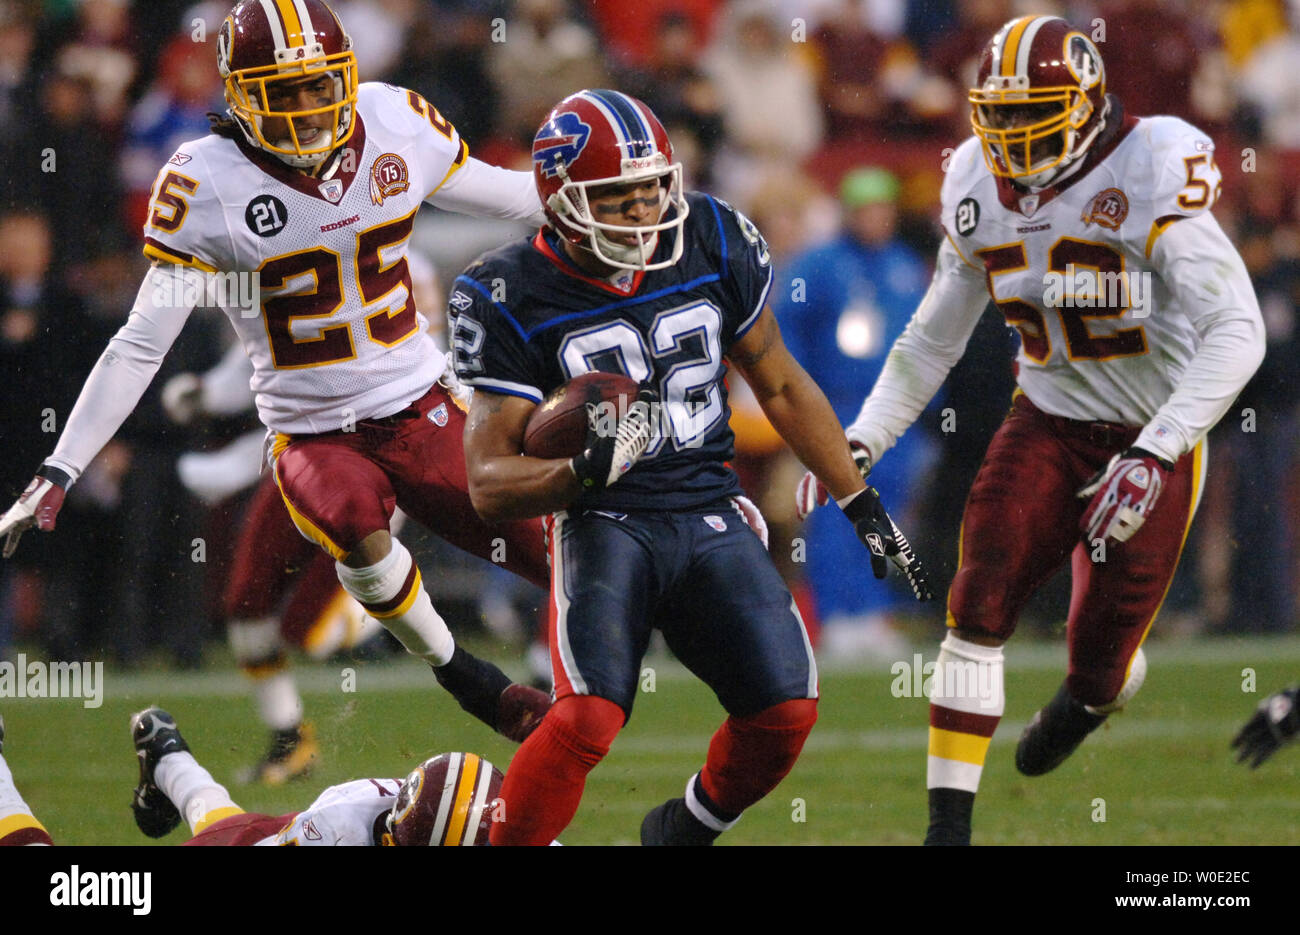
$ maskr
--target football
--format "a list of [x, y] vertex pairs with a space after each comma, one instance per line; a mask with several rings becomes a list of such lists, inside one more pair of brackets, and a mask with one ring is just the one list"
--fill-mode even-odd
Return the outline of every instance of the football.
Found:
[[585, 447], [588, 429], [587, 404], [611, 403], [619, 414], [625, 413], [636, 399], [639, 387], [635, 381], [625, 375], [600, 372], [590, 372], [579, 376], [552, 391], [533, 412], [525, 428], [522, 451], [527, 456], [550, 459], [572, 457], [581, 453]]

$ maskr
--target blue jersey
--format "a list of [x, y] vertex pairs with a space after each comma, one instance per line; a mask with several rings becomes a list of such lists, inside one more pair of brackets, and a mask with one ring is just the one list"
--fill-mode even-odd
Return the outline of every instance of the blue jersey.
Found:
[[[513, 243], [480, 257], [455, 282], [450, 299], [455, 367], [462, 382], [487, 391], [515, 395], [537, 402], [553, 389], [588, 371], [620, 372], [655, 388], [661, 400], [650, 448], [632, 470], [611, 487], [581, 496], [580, 507], [621, 511], [690, 509], [739, 493], [739, 481], [726, 463], [734, 454], [723, 359], [731, 345], [747, 332], [764, 308], [772, 277], [768, 248], [752, 222], [726, 204], [703, 194], [688, 194], [690, 209], [682, 234], [685, 246], [678, 263], [664, 269], [632, 273], [619, 285], [588, 276], [567, 258], [556, 235], [547, 228], [530, 240]], [[671, 256], [671, 233], [661, 235], [655, 261]]]

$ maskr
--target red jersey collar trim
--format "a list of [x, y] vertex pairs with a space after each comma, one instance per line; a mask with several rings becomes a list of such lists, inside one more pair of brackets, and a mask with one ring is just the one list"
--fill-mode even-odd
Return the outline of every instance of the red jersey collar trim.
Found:
[[[1104, 130], [1101, 138], [1085, 157], [1084, 165], [1058, 186], [1051, 186], [1036, 193], [1038, 197], [1034, 210], [1038, 210], [1085, 177], [1117, 147], [1138, 124], [1137, 118], [1127, 114], [1117, 98], [1111, 97], [1113, 114], [1120, 119], [1111, 125], [1116, 128], [1108, 133]], [[998, 198], [1001, 204], [1010, 211], [1021, 213], [1020, 205], [1023, 198], [1034, 193], [1010, 179], [998, 176], [996, 180]]]
[[[325, 197], [321, 190], [323, 180], [318, 176], [307, 174], [293, 168], [271, 155], [249, 144], [242, 134], [234, 136], [234, 141], [246, 158], [278, 181], [302, 193], [332, 204], [336, 204]], [[347, 193], [356, 177], [361, 163], [365, 145], [365, 128], [360, 114], [354, 113], [356, 124], [352, 135], [341, 151], [336, 150], [330, 159], [343, 159], [347, 149], [354, 149], [357, 157], [351, 161], [351, 169], [341, 168], [330, 179], [342, 181], [343, 189], [338, 201]]]
[[533, 246], [564, 273], [617, 296], [624, 298], [635, 295], [639, 290], [645, 274], [645, 270], [639, 270], [634, 273], [630, 290], [625, 291], [613, 285], [608, 281], [590, 276], [583, 271], [569, 258], [555, 249], [545, 235], [548, 228], [542, 228], [535, 236], [532, 242]]

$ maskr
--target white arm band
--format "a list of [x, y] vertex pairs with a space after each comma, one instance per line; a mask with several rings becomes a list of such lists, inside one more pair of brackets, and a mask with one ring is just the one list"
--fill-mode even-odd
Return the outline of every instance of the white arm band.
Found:
[[427, 200], [437, 207], [473, 216], [521, 220], [537, 227], [547, 223], [532, 173], [504, 169], [469, 157], [464, 165], [450, 176], [444, 184]]
[[1135, 445], [1173, 462], [1192, 449], [1225, 413], [1262, 362], [1266, 347], [1265, 330], [1256, 295], [1243, 261], [1213, 216], [1207, 213], [1173, 223], [1157, 240], [1150, 259], [1172, 292], [1178, 308], [1189, 319], [1202, 340], [1170, 396], [1137, 438]]
[[983, 273], [965, 262], [946, 238], [940, 248], [933, 280], [912, 319], [891, 350], [880, 375], [854, 423], [845, 430], [848, 438], [867, 447], [874, 465], [924, 410], [962, 355], [989, 299]]
[[194, 307], [184, 301], [188, 291], [185, 278], [201, 274], [194, 270], [173, 266], [154, 266], [145, 278], [128, 319], [111, 340], [87, 379], [63, 430], [54, 453], [45, 463], [63, 470], [75, 480], [112, 437], [135, 408]]

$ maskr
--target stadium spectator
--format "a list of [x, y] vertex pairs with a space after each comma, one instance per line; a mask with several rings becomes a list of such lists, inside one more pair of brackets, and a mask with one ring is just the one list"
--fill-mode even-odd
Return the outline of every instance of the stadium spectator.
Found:
[[[787, 347], [825, 393], [842, 424], [852, 423], [860, 406], [863, 388], [874, 384], [891, 346], [903, 331], [926, 289], [926, 263], [896, 238], [898, 181], [893, 174], [879, 167], [863, 167], [846, 174], [839, 191], [844, 215], [843, 231], [835, 240], [793, 258], [783, 281], [773, 285], [772, 302]], [[834, 655], [869, 652], [893, 659], [905, 646], [889, 625], [889, 614], [907, 599], [906, 590], [865, 587], [855, 571], [854, 534], [831, 509], [810, 514], [803, 532], [807, 547], [807, 573], [821, 625], [822, 648]], [[931, 444], [923, 434], [903, 438], [899, 461], [872, 479], [901, 523], [909, 513]]]
[[488, 61], [490, 72], [501, 96], [499, 121], [502, 131], [512, 140], [528, 140], [549, 107], [558, 98], [579, 87], [602, 87], [608, 84], [608, 72], [603, 63], [596, 38], [592, 31], [569, 15], [566, 0], [513, 0], [512, 11], [505, 24], [505, 41], [492, 43]]
[[718, 89], [727, 137], [726, 153], [719, 156], [714, 173], [716, 185], [733, 201], [744, 201], [764, 176], [802, 162], [822, 144], [825, 121], [817, 98], [815, 73], [804, 44], [793, 42], [788, 28], [775, 18], [772, 0], [740, 0], [727, 9], [717, 42], [704, 54], [703, 67]]

